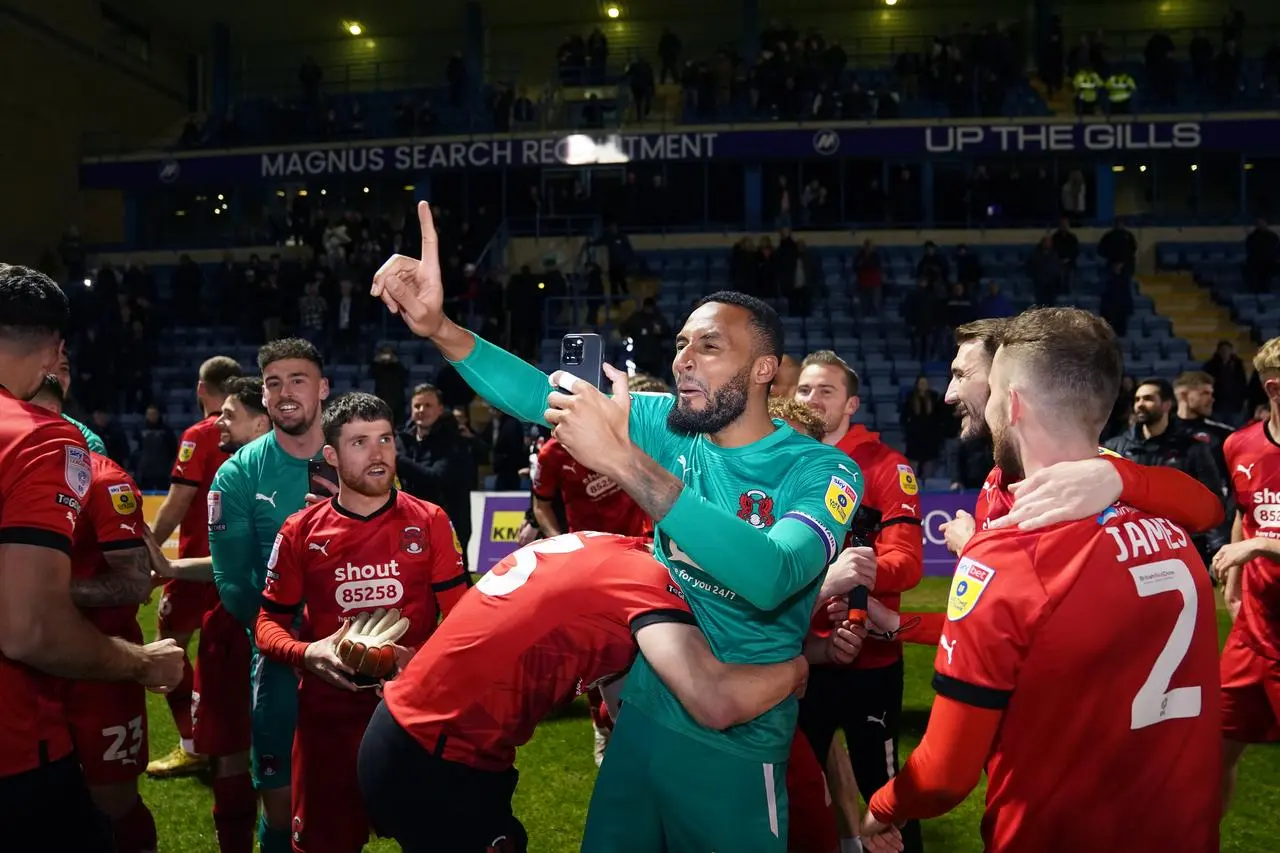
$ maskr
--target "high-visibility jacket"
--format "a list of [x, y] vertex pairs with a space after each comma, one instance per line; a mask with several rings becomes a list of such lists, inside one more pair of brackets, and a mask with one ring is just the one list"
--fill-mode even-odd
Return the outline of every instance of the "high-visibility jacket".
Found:
[[1098, 97], [1098, 90], [1103, 87], [1104, 81], [1095, 71], [1088, 69], [1082, 69], [1073, 77], [1073, 86], [1079, 99], [1084, 102], [1089, 103], [1097, 102]]
[[1112, 74], [1104, 81], [1110, 103], [1123, 103], [1129, 101], [1136, 89], [1136, 84], [1132, 76], [1126, 73], [1121, 72]]

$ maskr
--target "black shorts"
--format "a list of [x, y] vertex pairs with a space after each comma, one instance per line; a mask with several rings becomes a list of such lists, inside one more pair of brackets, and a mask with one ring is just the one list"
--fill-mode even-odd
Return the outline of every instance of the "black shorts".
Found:
[[379, 837], [395, 839], [406, 853], [524, 853], [528, 841], [523, 827], [512, 813], [511, 801], [519, 775], [514, 768], [500, 772], [484, 771], [441, 758], [427, 750], [400, 727], [382, 703], [373, 714], [361, 745], [358, 762], [359, 783], [370, 823]]
[[111, 853], [115, 849], [110, 821], [93, 804], [78, 758], [72, 754], [27, 772], [0, 778], [0, 849], [18, 851], [54, 850], [81, 853]]

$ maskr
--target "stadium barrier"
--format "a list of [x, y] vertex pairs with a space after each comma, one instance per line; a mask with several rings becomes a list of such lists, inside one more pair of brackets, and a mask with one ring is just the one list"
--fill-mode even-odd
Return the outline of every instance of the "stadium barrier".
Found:
[[[516, 538], [529, 504], [528, 492], [478, 492], [471, 493], [472, 536], [468, 544], [469, 562], [474, 571], [483, 573], [517, 548]], [[972, 512], [979, 492], [921, 492], [920, 497], [924, 546], [924, 573], [928, 576], [950, 576], [956, 560], [946, 549], [941, 530], [942, 525], [953, 518], [958, 509]], [[164, 498], [164, 494], [146, 494], [142, 503], [147, 524], [152, 525]], [[172, 558], [177, 558], [177, 532], [163, 545], [165, 553]]]

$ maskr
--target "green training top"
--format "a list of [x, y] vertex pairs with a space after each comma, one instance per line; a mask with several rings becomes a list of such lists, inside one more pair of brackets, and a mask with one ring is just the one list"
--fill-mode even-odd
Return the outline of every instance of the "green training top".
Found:
[[241, 448], [218, 469], [209, 493], [208, 520], [214, 579], [223, 604], [249, 631], [251, 638], [259, 609], [267, 565], [279, 530], [289, 516], [305, 507], [305, 497], [309, 490], [308, 460], [294, 457], [281, 448], [273, 430]]
[[[746, 447], [720, 448], [706, 436], [673, 431], [666, 423], [676, 398], [667, 394], [631, 394], [630, 437], [637, 446], [685, 483], [682, 493], [655, 531], [655, 553], [684, 591], [691, 608], [718, 659], [732, 663], [764, 664], [786, 660], [800, 654], [822, 575], [843, 542], [862, 495], [863, 481], [856, 464], [844, 453], [799, 434], [778, 420], [775, 432]], [[791, 698], [755, 720], [719, 733], [697, 724], [641, 657], [631, 671], [623, 699], [662, 725], [742, 757], [766, 763], [786, 761], [796, 726], [797, 702]], [[474, 352], [457, 366], [462, 376], [489, 402], [521, 420], [543, 423], [550, 383], [546, 374], [478, 337]]]

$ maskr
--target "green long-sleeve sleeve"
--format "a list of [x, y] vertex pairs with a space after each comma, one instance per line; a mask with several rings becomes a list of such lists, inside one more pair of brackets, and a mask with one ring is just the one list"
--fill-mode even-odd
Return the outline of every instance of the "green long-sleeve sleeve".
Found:
[[551, 388], [548, 375], [525, 361], [476, 335], [474, 349], [464, 360], [453, 363], [462, 377], [481, 397], [497, 408], [522, 421], [547, 425], [544, 417]]
[[216, 503], [211, 502], [209, 515], [210, 543], [215, 584], [224, 607], [251, 632], [256, 621], [261, 597], [262, 584], [259, 579], [261, 555], [252, 522], [251, 509], [254, 496], [239, 465], [234, 459], [228, 461], [218, 470], [210, 494], [216, 494]]

